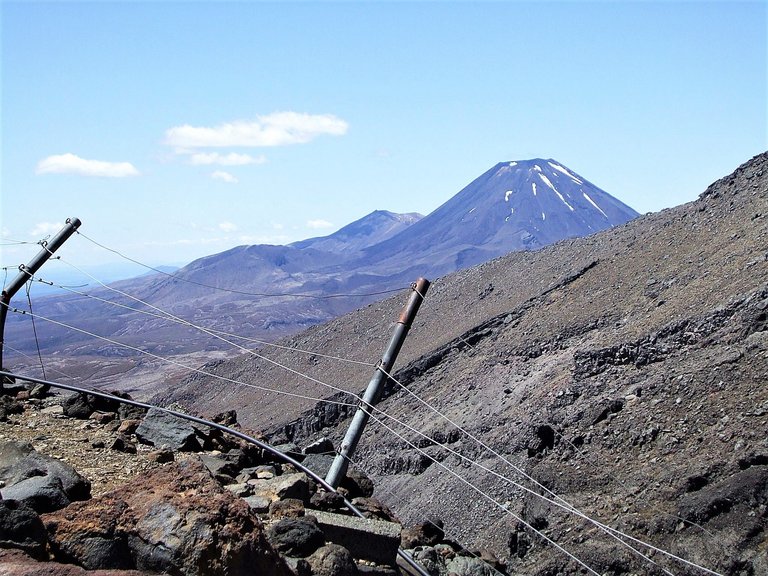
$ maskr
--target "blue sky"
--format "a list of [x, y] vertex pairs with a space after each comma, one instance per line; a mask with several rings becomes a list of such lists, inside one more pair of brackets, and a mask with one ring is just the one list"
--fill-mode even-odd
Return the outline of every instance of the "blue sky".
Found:
[[[767, 147], [767, 2], [310, 2], [1, 2], [2, 148], [0, 154], [2, 234], [5, 239], [35, 241], [58, 230], [67, 216], [79, 217], [88, 236], [149, 264], [182, 263], [241, 244], [282, 243], [329, 233], [375, 209], [429, 213], [497, 162], [537, 157], [554, 158], [643, 213], [691, 201], [710, 184]], [[85, 266], [117, 259], [76, 237], [64, 247], [69, 260]], [[5, 242], [0, 257], [4, 266], [28, 261], [36, 249]]]

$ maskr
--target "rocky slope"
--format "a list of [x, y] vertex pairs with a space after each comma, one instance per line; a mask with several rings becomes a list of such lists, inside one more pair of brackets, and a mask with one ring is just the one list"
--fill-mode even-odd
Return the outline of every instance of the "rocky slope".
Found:
[[[488, 553], [473, 553], [446, 541], [440, 524], [415, 525], [404, 530], [389, 509], [374, 497], [371, 480], [353, 467], [336, 493], [324, 490], [296, 464], [291, 464], [218, 429], [191, 423], [154, 408], [148, 411], [88, 395], [48, 396], [43, 386], [0, 394], [0, 576], [15, 576], [43, 573], [53, 576], [137, 576], [163, 573], [196, 576], [264, 574], [278, 576], [395, 576], [410, 572], [398, 566], [397, 549], [400, 544], [420, 556], [433, 575], [490, 576], [505, 567]], [[327, 440], [304, 447], [284, 446], [296, 460], [317, 469], [326, 465], [333, 447]], [[215, 420], [240, 432], [235, 414], [229, 411]], [[349, 500], [365, 518], [349, 516]]]
[[[761, 154], [709, 187], [696, 202], [640, 218], [609, 231], [530, 252], [514, 253], [434, 282], [401, 355], [396, 379], [451, 420], [453, 425], [395, 385], [380, 409], [420, 433], [386, 420], [370, 427], [355, 459], [375, 479], [384, 500], [409, 522], [430, 513], [444, 518], [452, 536], [469, 543], [487, 542], [519, 572], [530, 574], [578, 574], [585, 569], [531, 529], [535, 528], [601, 574], [656, 574], [661, 569], [615, 541], [586, 520], [532, 494], [543, 490], [519, 472], [524, 472], [592, 517], [679, 557], [722, 574], [754, 575], [768, 572], [766, 517], [768, 502], [768, 336], [766, 318], [768, 299], [768, 154]], [[299, 440], [319, 433], [339, 438], [353, 406], [321, 405], [252, 388], [266, 385], [306, 396], [325, 397], [332, 392], [318, 381], [358, 393], [369, 379], [404, 300], [400, 297], [376, 304], [280, 343], [302, 351], [259, 349], [272, 363], [251, 354], [206, 368], [244, 386], [196, 375], [164, 396], [204, 409], [238, 407], [244, 422], [271, 432], [275, 438]], [[674, 574], [701, 574], [702, 570], [639, 544], [637, 548]], [[276, 366], [277, 361], [311, 377], [312, 381]], [[502, 478], [468, 463], [476, 460]], [[470, 480], [497, 505], [463, 481]], [[495, 455], [472, 439], [479, 438]], [[336, 358], [370, 363], [352, 364]]]

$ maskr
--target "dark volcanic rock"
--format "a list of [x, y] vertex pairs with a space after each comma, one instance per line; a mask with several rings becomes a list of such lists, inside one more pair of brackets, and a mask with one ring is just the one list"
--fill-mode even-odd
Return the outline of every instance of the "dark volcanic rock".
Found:
[[118, 401], [83, 393], [77, 393], [66, 398], [62, 404], [64, 410], [64, 414], [69, 417], [81, 419], [88, 419], [94, 411], [110, 412], [118, 412], [120, 405]]
[[192, 460], [158, 469], [146, 476], [142, 481], [84, 503], [76, 503], [61, 511], [45, 515], [43, 519], [50, 534], [50, 543], [55, 559], [75, 563], [88, 568], [134, 568], [147, 571], [191, 575], [205, 574], [230, 576], [256, 573], [288, 575], [287, 569], [264, 539], [260, 520], [249, 509], [246, 503], [227, 492], [217, 484], [199, 461]]
[[78, 474], [72, 467], [65, 463], [36, 452], [30, 444], [8, 441], [0, 443], [0, 478], [4, 486], [0, 491], [3, 499], [11, 499], [25, 502], [38, 512], [46, 512], [62, 508], [72, 501], [90, 498], [90, 482]]
[[346, 476], [341, 480], [340, 487], [346, 489], [349, 498], [364, 497], [369, 497], [373, 495], [374, 491], [374, 485], [371, 479], [364, 473], [351, 465], [347, 471]]
[[23, 410], [23, 404], [5, 395], [0, 395], [0, 422], [7, 421], [9, 415], [20, 414]]
[[[680, 502], [679, 515], [686, 520], [700, 524], [705, 523], [720, 515], [730, 513], [734, 508], [743, 507], [742, 513], [747, 510], [765, 510], [768, 506], [768, 465], [749, 468], [740, 472], [725, 480], [709, 486], [705, 486], [684, 496]], [[695, 484], [701, 485], [701, 480]]]
[[317, 523], [316, 519], [310, 516], [298, 518], [283, 518], [268, 528], [267, 539], [277, 550], [287, 555], [295, 557], [307, 557], [324, 544], [325, 538]]
[[202, 448], [197, 438], [195, 428], [187, 421], [157, 409], [151, 409], [147, 414], [142, 422], [136, 429], [136, 435], [140, 442], [153, 445], [159, 448], [166, 447], [175, 451], [198, 451]]
[[32, 557], [40, 559], [47, 559], [46, 550], [47, 534], [39, 516], [31, 507], [22, 502], [14, 500], [0, 500], [0, 548], [17, 548], [26, 552]]

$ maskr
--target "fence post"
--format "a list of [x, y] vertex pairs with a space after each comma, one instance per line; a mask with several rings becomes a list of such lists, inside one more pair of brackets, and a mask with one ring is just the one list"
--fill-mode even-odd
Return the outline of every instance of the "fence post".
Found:
[[418, 310], [429, 286], [430, 282], [422, 277], [413, 286], [413, 291], [398, 320], [390, 342], [364, 394], [360, 405], [354, 416], [337, 454], [326, 476], [326, 482], [335, 488], [339, 486], [346, 473], [350, 459], [354, 452], [370, 416], [370, 409], [380, 400], [384, 385], [392, 368]]
[[[0, 296], [0, 370], [4, 370], [3, 363], [4, 333], [6, 318], [11, 299], [15, 294], [37, 271], [50, 257], [77, 229], [82, 224], [78, 218], [68, 218], [64, 227], [48, 242], [44, 241], [40, 244], [44, 247], [28, 264], [19, 266], [19, 273], [3, 290]], [[4, 376], [0, 381], [0, 390], [3, 389]]]

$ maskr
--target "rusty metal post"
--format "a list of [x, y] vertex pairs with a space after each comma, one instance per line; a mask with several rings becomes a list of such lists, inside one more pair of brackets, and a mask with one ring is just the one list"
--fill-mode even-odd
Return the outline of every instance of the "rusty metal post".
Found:
[[370, 381], [336, 456], [326, 476], [326, 482], [336, 489], [345, 476], [349, 462], [362, 435], [363, 430], [369, 419], [371, 408], [380, 400], [384, 385], [415, 317], [430, 283], [425, 278], [420, 278], [413, 286], [413, 291], [398, 320], [390, 342], [378, 365], [375, 373]]
[[[3, 355], [4, 331], [7, 314], [11, 299], [15, 294], [37, 271], [50, 257], [77, 229], [82, 224], [78, 218], [68, 218], [64, 227], [50, 241], [42, 243], [43, 249], [26, 265], [19, 265], [19, 273], [3, 290], [0, 299], [0, 370], [3, 370]], [[4, 380], [0, 379], [0, 391]]]

